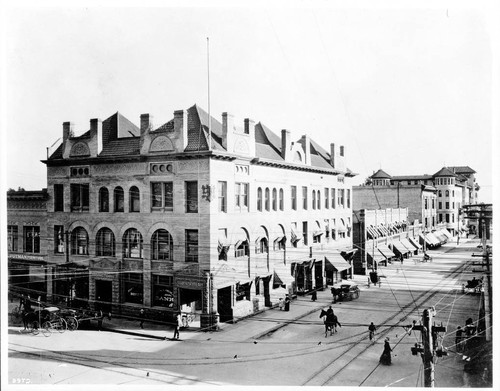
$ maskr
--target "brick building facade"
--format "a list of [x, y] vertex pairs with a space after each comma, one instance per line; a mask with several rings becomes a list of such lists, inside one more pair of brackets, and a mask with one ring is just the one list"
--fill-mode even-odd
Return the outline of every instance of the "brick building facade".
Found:
[[199, 314], [202, 327], [212, 324], [213, 314], [218, 314], [223, 321], [250, 314], [259, 309], [275, 304], [285, 293], [301, 293], [351, 275], [352, 243], [352, 172], [346, 167], [344, 147], [331, 144], [328, 152], [306, 136], [293, 143], [287, 130], [283, 130], [280, 137], [262, 124], [246, 119], [239, 124], [225, 112], [220, 123], [196, 105], [188, 109], [175, 111], [173, 119], [155, 129], [149, 114], [142, 115], [139, 128], [118, 112], [104, 121], [90, 120], [90, 130], [79, 136], [74, 136], [72, 123], [63, 123], [63, 142], [44, 163], [47, 167], [47, 298], [55, 302], [70, 299], [73, 304], [99, 307], [120, 314], [135, 314], [144, 306], [149, 316], [163, 318], [179, 310]]

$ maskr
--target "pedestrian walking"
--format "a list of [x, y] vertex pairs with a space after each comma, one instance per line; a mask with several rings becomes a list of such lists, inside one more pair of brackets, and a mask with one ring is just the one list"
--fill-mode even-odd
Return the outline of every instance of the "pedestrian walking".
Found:
[[372, 321], [368, 328], [369, 332], [369, 337], [370, 341], [373, 341], [375, 332], [376, 331], [376, 327]]
[[100, 331], [102, 330], [104, 315], [102, 310], [100, 309], [96, 312], [95, 317], [97, 318], [98, 326], [98, 331]]
[[473, 320], [469, 317], [466, 321], [465, 328], [465, 333], [467, 337], [469, 337], [475, 334], [475, 328]]
[[32, 308], [31, 307], [31, 300], [30, 295], [28, 295], [24, 302], [24, 311], [27, 312], [31, 312]]
[[179, 339], [179, 328], [182, 327], [182, 319], [181, 314], [179, 311], [176, 316], [174, 327], [174, 332], [173, 339]]
[[463, 328], [462, 330], [461, 326], [458, 326], [457, 329], [455, 337], [455, 345], [457, 353], [462, 351]]
[[284, 309], [284, 303], [285, 305], [283, 298], [280, 298], [279, 301], [279, 307], [280, 311], [283, 311]]
[[385, 340], [384, 345], [384, 349], [379, 361], [381, 364], [386, 365], [391, 365], [391, 354], [392, 350], [389, 343], [389, 337], [386, 337]]
[[26, 308], [24, 308], [25, 302], [25, 297], [23, 293], [20, 298], [19, 309], [20, 313], [21, 312]]
[[311, 295], [311, 299], [314, 303], [317, 299], [317, 292], [314, 286], [313, 291]]
[[291, 300], [289, 295], [287, 293], [285, 300], [285, 307], [284, 305], [285, 311], [289, 311], [290, 307], [290, 304]]
[[141, 308], [139, 313], [140, 323], [140, 327], [141, 329], [145, 328], [143, 326], [145, 319], [145, 313], [144, 309]]

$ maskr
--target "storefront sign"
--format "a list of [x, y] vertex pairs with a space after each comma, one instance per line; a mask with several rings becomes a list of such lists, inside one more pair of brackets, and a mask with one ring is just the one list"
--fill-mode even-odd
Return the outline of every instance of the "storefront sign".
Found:
[[175, 280], [176, 285], [180, 288], [193, 289], [203, 289], [205, 283], [204, 279], [196, 278], [192, 277], [188, 278], [178, 277]]
[[44, 261], [45, 256], [41, 256], [25, 254], [11, 254], [10, 253], [9, 258], [12, 259], [28, 260], [35, 261]]

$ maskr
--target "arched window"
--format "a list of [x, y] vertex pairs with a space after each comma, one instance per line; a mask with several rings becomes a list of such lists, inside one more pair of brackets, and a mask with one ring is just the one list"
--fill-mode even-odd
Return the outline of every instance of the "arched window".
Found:
[[257, 209], [258, 211], [262, 211], [262, 188], [259, 187], [257, 191]]
[[102, 228], [97, 232], [96, 239], [96, 256], [110, 256], [115, 257], [115, 238], [113, 232], [108, 228]]
[[140, 212], [140, 193], [137, 187], [136, 186], [132, 186], [129, 191], [129, 211], [132, 212]]
[[76, 227], [71, 233], [71, 254], [78, 255], [88, 255], [88, 243], [89, 243], [87, 231], [82, 227]]
[[312, 208], [315, 209], [316, 209], [316, 192], [314, 189], [312, 192]]
[[167, 230], [163, 229], [158, 229], [160, 230], [155, 231], [152, 237], [151, 242], [151, 248], [152, 252], [151, 255], [151, 259], [158, 260], [173, 260], [173, 242], [171, 234]]
[[114, 189], [114, 211], [117, 212], [124, 212], [124, 193], [123, 188], [119, 186]]
[[268, 212], [270, 209], [270, 192], [269, 188], [266, 188], [265, 191], [265, 208]]
[[248, 240], [244, 240], [242, 241], [238, 241], [235, 245], [235, 256], [236, 258], [245, 256], [249, 256], [249, 249]]
[[109, 212], [109, 192], [107, 188], [105, 187], [101, 187], [99, 191], [99, 212]]
[[279, 208], [282, 212], [284, 209], [284, 194], [283, 189], [280, 189], [279, 192]]
[[321, 209], [321, 194], [319, 190], [317, 192], [317, 208], [318, 210]]
[[272, 193], [272, 208], [275, 212], [277, 209], [277, 192], [276, 188], [273, 188]]
[[449, 190], [446, 190], [445, 192], [445, 196], [448, 197], [449, 197]]
[[265, 237], [260, 237], [256, 242], [255, 250], [256, 254], [259, 254], [268, 253], [268, 239]]
[[441, 197], [442, 197], [442, 192], [440, 189], [438, 192], [438, 196]]
[[123, 257], [128, 258], [142, 258], [143, 241], [142, 234], [138, 230], [134, 228], [129, 228], [123, 236]]

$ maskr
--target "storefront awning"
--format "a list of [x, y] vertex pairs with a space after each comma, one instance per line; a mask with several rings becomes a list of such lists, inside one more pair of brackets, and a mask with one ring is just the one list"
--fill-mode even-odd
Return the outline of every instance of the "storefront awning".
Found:
[[411, 252], [400, 242], [402, 241], [394, 241], [392, 244], [392, 249], [394, 253], [396, 253], [398, 252], [403, 255], [409, 253], [407, 252]]
[[436, 236], [431, 233], [427, 233], [426, 236], [432, 243], [432, 245], [439, 245], [441, 244], [440, 240], [436, 238]]
[[418, 241], [413, 238], [409, 237], [408, 240], [411, 244], [413, 244], [414, 247], [419, 250], [423, 248], [422, 247], [418, 242]]
[[371, 258], [376, 262], [384, 262], [386, 259], [376, 248], [374, 253], [370, 252], [367, 252], [367, 255]]
[[291, 235], [290, 239], [292, 243], [295, 243], [301, 240], [301, 239], [295, 232], [292, 226], [291, 228]]
[[317, 230], [319, 231], [314, 231], [313, 233], [313, 237], [315, 237], [323, 235], [324, 232], [322, 231]]
[[336, 226], [336, 230], [339, 232], [346, 232], [347, 230], [346, 226], [345, 225], [342, 220], [343, 219], [338, 219]]
[[351, 268], [350, 264], [342, 257], [342, 255], [335, 253], [331, 253], [325, 256], [325, 270], [327, 271], [331, 271], [335, 270], [339, 272], [346, 270]]
[[441, 228], [441, 232], [449, 239], [452, 239], [453, 237], [449, 231], [447, 229], [443, 228], [442, 230]]
[[392, 258], [396, 257], [396, 256], [393, 252], [387, 245], [379, 244], [378, 247], [378, 251], [388, 260]]
[[442, 232], [438, 231], [434, 231], [433, 234], [441, 243], [446, 243], [448, 239]]
[[414, 245], [406, 238], [401, 238], [403, 239], [400, 239], [401, 242], [410, 252], [414, 252], [418, 248]]

